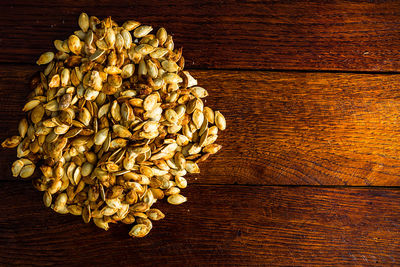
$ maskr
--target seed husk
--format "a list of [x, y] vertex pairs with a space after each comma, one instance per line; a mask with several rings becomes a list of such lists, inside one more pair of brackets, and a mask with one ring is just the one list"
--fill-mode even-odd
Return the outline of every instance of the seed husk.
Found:
[[54, 58], [54, 53], [52, 52], [46, 52], [42, 54], [36, 62], [38, 65], [42, 65], [50, 63]]
[[203, 112], [204, 112], [204, 116], [207, 121], [212, 124], [214, 124], [214, 112], [211, 108], [207, 107], [204, 107]]
[[113, 126], [113, 132], [114, 132], [116, 136], [123, 138], [128, 138], [132, 136], [132, 133], [125, 127], [121, 125], [117, 125], [117, 124]]
[[55, 201], [53, 210], [59, 213], [64, 214], [68, 213], [68, 210], [66, 206], [66, 201], [67, 203], [68, 198], [66, 193], [62, 193], [58, 195]]
[[131, 20], [127, 21], [121, 26], [126, 30], [129, 31], [131, 31], [138, 27], [139, 25], [140, 27], [140, 22], [135, 21]]
[[161, 64], [164, 70], [166, 70], [168, 72], [175, 72], [179, 70], [179, 67], [174, 61], [170, 60], [163, 60]]
[[137, 38], [141, 38], [145, 36], [150, 33], [153, 29], [152, 26], [144, 25], [137, 27], [134, 31], [133, 35]]
[[146, 214], [147, 215], [149, 219], [154, 220], [159, 220], [165, 218], [165, 215], [158, 209], [151, 209], [147, 211]]
[[136, 45], [135, 50], [136, 52], [141, 54], [144, 55], [150, 54], [150, 53], [154, 51], [154, 47], [150, 45], [146, 44], [141, 44], [137, 46]]
[[74, 35], [70, 35], [70, 37], [68, 39], [68, 47], [71, 52], [77, 55], [79, 55], [82, 49], [81, 42], [78, 36]]
[[100, 58], [105, 52], [105, 50], [101, 49], [97, 49], [89, 58], [89, 60], [94, 61]]
[[154, 50], [154, 51], [150, 53], [150, 57], [157, 59], [164, 57], [169, 51], [169, 50], [165, 48], [160, 47], [155, 49]]
[[27, 132], [28, 127], [28, 123], [26, 119], [24, 118], [22, 119], [21, 119], [18, 126], [18, 130], [21, 137], [24, 138]]
[[142, 237], [146, 236], [149, 232], [150, 230], [146, 225], [142, 224], [135, 224], [137, 225], [133, 226], [129, 233], [130, 236], [135, 237]]
[[181, 77], [177, 74], [173, 73], [165, 73], [163, 76], [163, 78], [166, 83], [175, 84], [181, 83], [183, 81]]
[[149, 110], [153, 110], [154, 109], [156, 104], [157, 104], [157, 96], [156, 94], [152, 94], [148, 96], [147, 96], [143, 102], [143, 106], [144, 110], [149, 111]]
[[122, 68], [121, 77], [125, 79], [130, 78], [133, 74], [135, 70], [135, 65], [133, 64], [128, 64], [126, 65]]
[[[85, 223], [89, 223], [91, 219], [92, 215], [91, 217], [91, 210], [89, 205], [84, 205], [82, 211], [82, 216], [83, 220]], [[107, 230], [106, 228], [105, 230]]]
[[94, 222], [96, 226], [102, 229], [107, 231], [109, 228], [109, 226], [107, 222], [105, 222], [103, 218], [93, 218], [93, 222]]
[[195, 125], [197, 129], [200, 129], [201, 125], [202, 126], [204, 118], [204, 116], [203, 112], [202, 112], [198, 109], [197, 109], [193, 112], [192, 116], [192, 120]]
[[6, 139], [6, 140], [2, 142], [2, 147], [7, 148], [12, 148], [16, 147], [21, 143], [22, 139], [22, 137], [20, 136], [13, 136]]
[[184, 177], [178, 176], [175, 177], [175, 182], [178, 187], [182, 189], [187, 187], [187, 181]]
[[13, 176], [17, 178], [20, 173], [25, 164], [24, 163], [22, 160], [16, 160], [13, 164], [11, 168]]
[[222, 147], [221, 145], [217, 144], [211, 144], [204, 147], [202, 151], [206, 153], [214, 154], [218, 152]]
[[89, 28], [89, 18], [87, 14], [85, 13], [81, 13], [79, 17], [78, 22], [79, 26], [83, 32], [87, 32]]
[[225, 130], [226, 128], [226, 122], [224, 117], [219, 111], [215, 111], [215, 123], [219, 130]]
[[105, 141], [108, 136], [108, 133], [109, 129], [107, 128], [105, 128], [97, 132], [94, 138], [94, 141], [95, 145], [102, 145]]
[[33, 164], [28, 164], [30, 165], [25, 165], [21, 170], [19, 174], [20, 177], [23, 178], [27, 178], [29, 177], [34, 173], [35, 169], [35, 165]]
[[34, 124], [36, 124], [42, 120], [43, 116], [45, 111], [42, 105], [37, 105], [33, 110], [31, 114], [31, 119]]
[[166, 40], [168, 35], [167, 36], [167, 32], [166, 29], [162, 27], [162, 28], [159, 29], [156, 34], [157, 38], [158, 39], [161, 46], [165, 43]]
[[32, 100], [26, 103], [22, 110], [22, 111], [26, 112], [31, 110], [40, 104], [40, 100], [34, 100], [36, 99]]
[[198, 166], [195, 162], [190, 161], [186, 161], [185, 170], [189, 173], [200, 173], [200, 170]]
[[45, 192], [43, 196], [43, 200], [44, 204], [46, 207], [50, 207], [52, 203], [52, 195], [50, 193], [46, 192]]
[[169, 203], [173, 205], [179, 205], [187, 201], [187, 198], [180, 194], [172, 194], [174, 195], [170, 195], [167, 200], [168, 202]]

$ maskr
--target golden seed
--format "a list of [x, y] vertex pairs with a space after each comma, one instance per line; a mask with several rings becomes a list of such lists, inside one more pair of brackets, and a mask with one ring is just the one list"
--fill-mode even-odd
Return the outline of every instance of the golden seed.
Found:
[[183, 203], [187, 201], [187, 198], [182, 195], [178, 194], [173, 194], [175, 195], [170, 195], [167, 200], [168, 202], [169, 203], [173, 205], [178, 205]]
[[11, 169], [12, 171], [13, 176], [16, 177], [20, 174], [21, 171], [24, 166], [24, 162], [21, 160], [16, 160], [12, 165]]
[[81, 42], [78, 36], [74, 35], [70, 35], [70, 37], [68, 39], [68, 47], [71, 52], [77, 55], [79, 55], [82, 49]]
[[52, 52], [45, 52], [47, 53], [43, 53], [36, 62], [39, 65], [47, 64], [51, 62], [54, 58], [54, 53]]
[[220, 130], [225, 130], [226, 128], [226, 122], [224, 117], [219, 111], [215, 111], [215, 124], [218, 128]]
[[157, 32], [156, 37], [157, 35], [157, 39], [159, 40], [160, 45], [163, 45], [165, 42], [167, 38], [167, 33], [165, 29], [166, 28], [160, 28]]
[[105, 222], [103, 218], [93, 218], [93, 222], [94, 222], [96, 226], [102, 229], [107, 231], [109, 228], [109, 226], [107, 222]]
[[181, 83], [183, 81], [181, 77], [178, 75], [174, 73], [165, 73], [163, 76], [163, 78], [166, 83], [170, 83], [174, 84]]
[[89, 28], [89, 18], [87, 14], [85, 13], [81, 13], [79, 17], [78, 22], [79, 26], [83, 32], [87, 32]]
[[153, 29], [152, 27], [147, 25], [145, 25], [137, 27], [134, 31], [134, 37], [139, 38], [143, 37], [150, 33]]
[[46, 207], [50, 207], [52, 203], [52, 195], [50, 193], [46, 192], [45, 192], [43, 196], [43, 200], [44, 204]]
[[214, 113], [212, 109], [208, 107], [204, 107], [203, 112], [205, 117], [208, 122], [213, 124], [214, 122]]
[[22, 137], [20, 136], [13, 136], [6, 139], [6, 140], [2, 142], [2, 147], [7, 148], [12, 148], [16, 147], [21, 143], [22, 139]]
[[25, 165], [21, 170], [19, 174], [21, 178], [27, 178], [31, 176], [34, 173], [35, 169], [35, 165], [33, 164], [29, 164], [31, 165]]
[[154, 220], [159, 220], [165, 218], [165, 215], [158, 209], [151, 209], [147, 211], [146, 214], [147, 215], [149, 219]]
[[40, 104], [40, 101], [38, 100], [32, 100], [28, 102], [27, 102], [22, 110], [22, 111], [26, 112], [33, 109], [34, 108]]
[[206, 153], [214, 154], [218, 152], [222, 147], [221, 145], [217, 144], [211, 144], [204, 147], [202, 151]]
[[146, 225], [142, 224], [137, 224], [130, 230], [129, 235], [133, 237], [142, 237], [146, 236], [149, 232], [150, 231], [147, 227]]
[[122, 26], [125, 30], [130, 31], [131, 31], [138, 27], [139, 25], [140, 27], [140, 23], [136, 21], [130, 20], [128, 21], [126, 21]]
[[154, 47], [150, 45], [146, 44], [141, 44], [137, 46], [136, 45], [135, 50], [136, 52], [141, 54], [144, 55], [150, 54], [150, 53], [154, 51]]
[[177, 64], [174, 61], [170, 60], [163, 60], [161, 64], [164, 70], [166, 70], [168, 72], [175, 72], [179, 70], [179, 68]]

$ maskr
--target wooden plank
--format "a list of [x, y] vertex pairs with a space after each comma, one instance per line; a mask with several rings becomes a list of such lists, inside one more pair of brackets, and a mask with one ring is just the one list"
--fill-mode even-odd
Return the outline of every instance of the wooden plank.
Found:
[[[224, 146], [223, 150], [201, 165], [202, 175], [193, 177], [195, 183], [231, 184], [298, 185], [371, 185], [396, 186], [400, 185], [400, 140], [398, 118], [400, 107], [400, 93], [397, 89], [400, 79], [398, 75], [299, 73], [230, 71], [197, 71], [192, 73], [210, 93], [206, 104], [224, 113], [227, 119], [228, 129], [220, 134], [218, 142]], [[2, 139], [10, 135], [17, 134], [17, 124], [22, 115], [20, 109], [28, 92], [26, 82], [35, 70], [28, 66], [10, 66], [0, 74], [0, 126]], [[0, 155], [0, 170], [7, 174], [0, 179], [11, 179], [9, 168], [15, 152], [10, 149]]]
[[184, 54], [187, 60], [187, 66], [198, 68], [295, 69], [389, 71], [400, 71], [400, 60], [396, 53], [400, 48], [400, 17], [397, 12], [400, 8], [400, 3], [396, 1], [266, 1], [258, 0], [240, 3], [236, 1], [194, 1], [142, 1], [138, 2], [105, 0], [98, 3], [91, 1], [77, 1], [67, 0], [60, 2], [16, 0], [11, 2], [1, 1], [0, 6], [2, 13], [0, 20], [0, 31], [1, 39], [0, 62], [35, 62], [39, 54], [51, 48], [54, 39], [67, 38], [77, 27], [77, 18], [80, 12], [85, 11], [91, 15], [102, 17], [111, 15], [119, 22], [129, 19], [136, 19], [155, 26], [165, 26], [174, 36], [176, 45], [185, 47]]
[[[192, 71], [200, 84], [209, 90], [210, 95], [207, 99], [207, 105], [222, 111], [227, 120], [228, 129], [220, 135], [218, 142], [224, 146], [223, 150], [201, 165], [202, 175], [191, 178], [196, 183], [218, 184], [311, 185], [377, 185], [396, 186], [400, 185], [400, 140], [398, 118], [400, 107], [400, 93], [397, 89], [400, 79], [398, 75], [331, 74], [323, 73], [296, 73], [229, 71]], [[22, 115], [20, 109], [28, 92], [26, 81], [34, 71], [30, 66], [8, 66], [0, 75], [0, 138], [4, 138], [17, 133], [17, 124]], [[0, 179], [11, 179], [9, 167], [16, 154], [12, 149], [0, 154], [0, 171], [7, 174]]]
[[142, 264], [146, 266], [197, 266], [201, 265], [226, 266], [272, 265], [299, 266], [314, 265], [327, 266], [351, 264], [359, 266], [372, 265], [397, 265], [400, 260], [400, 233], [399, 229], [400, 191], [391, 189], [320, 188], [294, 187], [226, 186], [209, 186], [193, 185], [183, 191], [190, 201], [180, 206], [170, 206], [163, 203], [155, 203], [167, 214], [165, 219], [155, 223], [152, 231], [146, 238], [133, 240], [127, 234], [130, 228], [126, 225], [114, 225], [106, 232], [97, 228], [92, 224], [86, 225], [77, 216], [56, 214], [42, 205], [40, 193], [34, 191], [29, 183], [2, 182], [0, 189], [2, 199], [0, 210], [0, 265], [27, 265], [42, 266], [62, 264], [67, 266], [76, 264], [96, 266], [102, 265], [113, 266]]

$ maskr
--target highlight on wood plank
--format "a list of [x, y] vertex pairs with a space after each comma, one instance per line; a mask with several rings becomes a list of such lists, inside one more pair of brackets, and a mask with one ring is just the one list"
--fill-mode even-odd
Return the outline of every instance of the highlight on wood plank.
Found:
[[[200, 162], [201, 175], [190, 178], [190, 182], [223, 184], [306, 185], [371, 185], [400, 186], [400, 141], [398, 115], [400, 110], [399, 93], [396, 86], [400, 80], [397, 75], [300, 73], [225, 71], [196, 71], [192, 73], [210, 93], [207, 104], [224, 113], [229, 126], [219, 142], [224, 148], [222, 152], [212, 158], [204, 168]], [[0, 74], [0, 104], [3, 108], [0, 112], [0, 127], [5, 130], [0, 135], [1, 139], [17, 134], [18, 119], [22, 117], [20, 110], [29, 91], [24, 83], [33, 72], [29, 66], [13, 66]], [[6, 151], [0, 155], [1, 170], [9, 175], [2, 176], [1, 179], [11, 179], [8, 162], [13, 153]]]

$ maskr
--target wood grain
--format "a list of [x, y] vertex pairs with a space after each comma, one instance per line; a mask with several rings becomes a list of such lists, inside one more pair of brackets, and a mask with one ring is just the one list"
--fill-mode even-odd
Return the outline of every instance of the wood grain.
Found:
[[[227, 130], [221, 133], [217, 143], [223, 144], [223, 150], [201, 165], [202, 175], [191, 178], [194, 183], [217, 184], [310, 185], [370, 185], [399, 186], [400, 160], [400, 126], [398, 122], [400, 107], [400, 92], [396, 89], [400, 81], [400, 76], [392, 75], [276, 72], [220, 71], [201, 71], [197, 70], [192, 73], [199, 79], [199, 83], [210, 91], [206, 104], [225, 113], [228, 125]], [[22, 115], [20, 110], [29, 91], [26, 82], [35, 70], [28, 66], [17, 66], [11, 65], [0, 73], [0, 134], [1, 139], [17, 133], [17, 124]], [[0, 171], [7, 174], [0, 179], [11, 179], [9, 167], [15, 154], [14, 149], [0, 152]]]
[[83, 224], [80, 218], [69, 215], [59, 215], [44, 207], [41, 202], [41, 194], [33, 190], [30, 183], [2, 182], [0, 188], [1, 201], [0, 210], [0, 265], [14, 265], [47, 266], [51, 265], [74, 266], [82, 265], [99, 266], [135, 266], [139, 264], [145, 266], [223, 266], [276, 265], [293, 266], [374, 265], [398, 265], [400, 260], [399, 232], [400, 191], [391, 189], [371, 189], [235, 186], [210, 186], [192, 185], [183, 191], [189, 198], [189, 202], [180, 206], [170, 206], [163, 203], [155, 203], [166, 212], [166, 218], [162, 221], [156, 222], [149, 236], [143, 239], [130, 239], [127, 234], [130, 227], [126, 225], [114, 225], [106, 232], [95, 227], [92, 223], [88, 225]]
[[176, 46], [184, 46], [188, 67], [198, 68], [263, 69], [286, 69], [381, 71], [400, 71], [400, 59], [397, 52], [400, 48], [400, 3], [396, 1], [267, 1], [256, 0], [244, 2], [231, 0], [225, 1], [153, 1], [121, 1], [105, 0], [100, 2], [63, 0], [62, 2], [44, 1], [29, 2], [22, 0], [0, 2], [0, 47], [0, 62], [34, 63], [39, 54], [51, 48], [54, 39], [67, 38], [77, 27], [77, 18], [81, 11], [101, 17], [112, 15], [119, 22], [129, 19], [134, 19], [156, 26], [165, 26], [169, 32], [173, 33]]

